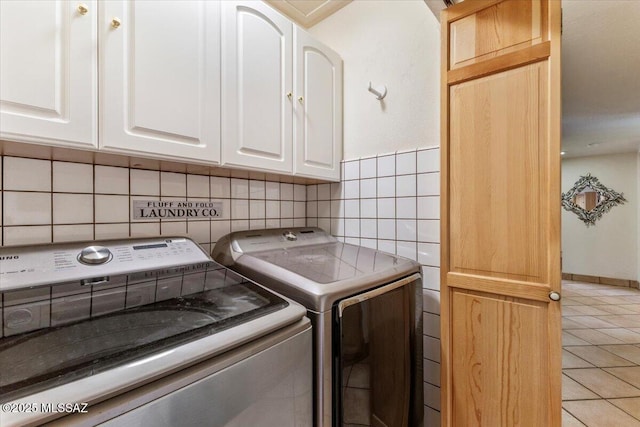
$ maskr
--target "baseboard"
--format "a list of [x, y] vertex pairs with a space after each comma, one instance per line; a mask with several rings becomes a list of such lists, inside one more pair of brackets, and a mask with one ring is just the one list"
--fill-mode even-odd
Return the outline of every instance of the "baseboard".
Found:
[[640, 289], [640, 283], [634, 280], [613, 278], [578, 274], [570, 273], [562, 272], [562, 280], [568, 280], [584, 282], [591, 283], [611, 285], [615, 286], [628, 287], [636, 289]]

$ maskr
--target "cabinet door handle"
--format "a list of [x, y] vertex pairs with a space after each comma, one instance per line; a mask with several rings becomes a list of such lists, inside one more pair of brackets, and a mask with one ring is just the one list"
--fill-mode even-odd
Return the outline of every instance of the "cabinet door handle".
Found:
[[287, 96], [290, 101], [292, 98], [292, 93], [290, 92], [288, 92], [286, 96]]
[[111, 20], [111, 27], [115, 29], [119, 28], [121, 24], [121, 20], [119, 18], [115, 17]]
[[83, 3], [79, 3], [77, 7], [77, 10], [80, 15], [85, 15], [87, 14], [89, 10], [87, 5]]
[[299, 98], [298, 96], [298, 100], [302, 105], [304, 100], [304, 99], [301, 95]]

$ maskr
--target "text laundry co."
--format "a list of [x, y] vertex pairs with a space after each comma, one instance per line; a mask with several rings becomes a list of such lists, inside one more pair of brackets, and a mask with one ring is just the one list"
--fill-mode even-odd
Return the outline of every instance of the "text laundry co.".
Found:
[[203, 218], [216, 218], [222, 216], [222, 202], [194, 201], [163, 201], [133, 200], [133, 219], [140, 220], [158, 219]]

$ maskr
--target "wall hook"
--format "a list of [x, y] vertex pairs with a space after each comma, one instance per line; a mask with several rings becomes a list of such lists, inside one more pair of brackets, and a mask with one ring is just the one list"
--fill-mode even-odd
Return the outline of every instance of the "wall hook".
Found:
[[382, 87], [379, 87], [373, 88], [370, 81], [369, 84], [368, 91], [374, 94], [378, 100], [382, 100], [386, 95], [387, 93], [387, 89], [385, 85], [382, 85]]

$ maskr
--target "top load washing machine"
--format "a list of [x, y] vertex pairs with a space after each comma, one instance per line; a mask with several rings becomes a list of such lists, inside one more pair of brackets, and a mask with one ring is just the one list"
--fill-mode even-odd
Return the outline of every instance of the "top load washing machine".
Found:
[[63, 243], [0, 248], [0, 423], [3, 427], [37, 425], [128, 425], [245, 427], [251, 425], [269, 427], [312, 426], [312, 345], [311, 326], [303, 306], [273, 293], [215, 262], [192, 240], [179, 237]]
[[313, 326], [314, 344], [314, 417], [316, 427], [343, 426], [351, 424], [396, 427], [421, 426], [423, 418], [422, 380], [422, 286], [420, 265], [413, 261], [371, 249], [343, 243], [319, 228], [295, 228], [234, 232], [220, 239], [211, 254], [215, 260], [268, 287], [305, 305]]

